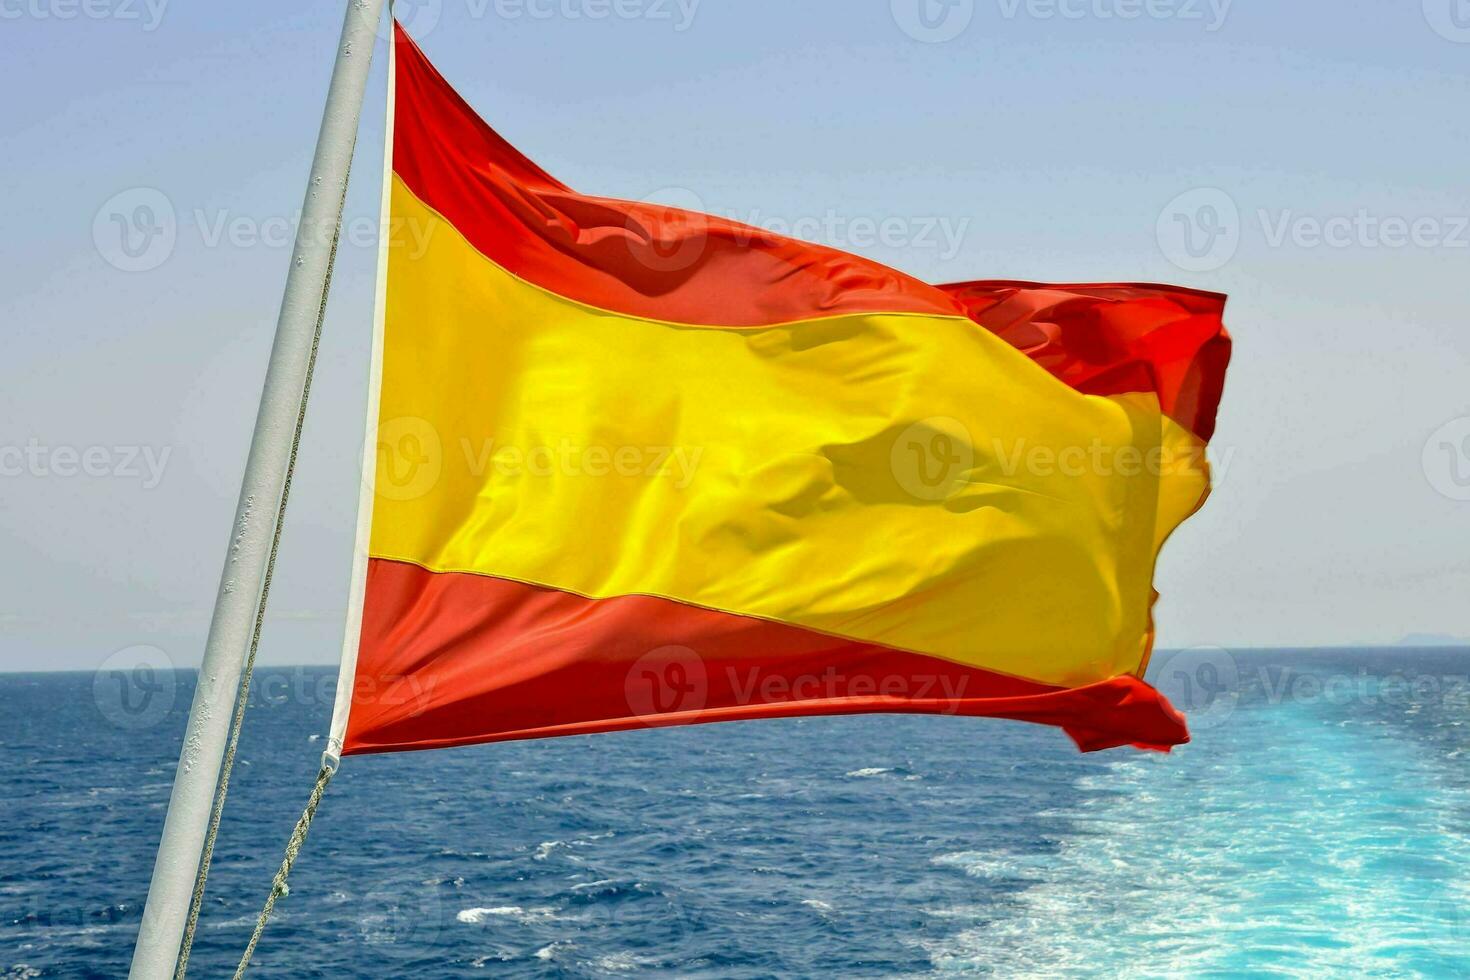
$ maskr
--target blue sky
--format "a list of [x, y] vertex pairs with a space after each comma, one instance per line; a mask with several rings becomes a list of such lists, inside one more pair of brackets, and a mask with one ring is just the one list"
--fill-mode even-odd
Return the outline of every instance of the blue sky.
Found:
[[[1470, 389], [1470, 199], [1464, 191], [1470, 125], [1470, 11], [1461, 0], [1151, 0], [902, 0], [420, 0], [399, 10], [443, 72], [501, 132], [570, 185], [596, 193], [686, 204], [827, 241], [936, 281], [982, 278], [1167, 281], [1227, 292], [1237, 349], [1216, 443], [1220, 485], [1211, 503], [1171, 540], [1159, 571], [1161, 643], [1171, 647], [1392, 643], [1411, 633], [1470, 636]], [[197, 662], [214, 592], [340, 20], [340, 3], [187, 4], [156, 0], [0, 0], [4, 261], [0, 266], [0, 669], [95, 666], [117, 650], [150, 643], [181, 666]], [[350, 562], [375, 250], [365, 237], [343, 246], [263, 656], [279, 663], [334, 659]], [[347, 219], [372, 221], [381, 166], [383, 62], [379, 47], [364, 117]], [[168, 230], [135, 248], [141, 226]]]

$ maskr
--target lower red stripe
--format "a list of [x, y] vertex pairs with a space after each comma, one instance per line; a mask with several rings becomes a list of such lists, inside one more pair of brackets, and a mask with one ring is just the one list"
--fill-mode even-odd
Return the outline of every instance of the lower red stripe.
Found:
[[1153, 689], [1134, 677], [1118, 677], [1082, 688], [1059, 689], [931, 657], [834, 637], [791, 626], [645, 596], [594, 599], [482, 575], [430, 572], [412, 564], [373, 558], [370, 563], [356, 682], [344, 753], [360, 754], [753, 718], [872, 712], [906, 712], [1011, 718], [1062, 727], [1085, 752], [1127, 744], [1162, 750], [1189, 740], [1183, 718]]

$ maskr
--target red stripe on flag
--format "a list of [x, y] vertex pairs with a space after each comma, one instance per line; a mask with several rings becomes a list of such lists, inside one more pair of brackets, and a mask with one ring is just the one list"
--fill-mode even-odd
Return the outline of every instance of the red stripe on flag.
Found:
[[1183, 717], [1137, 677], [1119, 677], [1077, 689], [1055, 688], [931, 657], [646, 595], [596, 599], [483, 575], [431, 572], [412, 564], [373, 558], [369, 567], [357, 676], [345, 747], [348, 755], [708, 722], [801, 715], [901, 712], [1008, 718], [1062, 727], [1086, 751], [1128, 744], [1162, 750], [1189, 740]]

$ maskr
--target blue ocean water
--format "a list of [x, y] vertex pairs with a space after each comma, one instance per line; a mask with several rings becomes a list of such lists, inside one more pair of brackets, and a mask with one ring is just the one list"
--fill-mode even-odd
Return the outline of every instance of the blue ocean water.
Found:
[[[1168, 756], [1121, 751], [1081, 756], [1059, 732], [1014, 723], [910, 716], [800, 719], [642, 732], [345, 760], [252, 968], [260, 977], [425, 976], [599, 977], [652, 974], [711, 977], [989, 975], [1007, 976], [1470, 976], [1470, 650], [1160, 653], [1150, 676], [1196, 712], [1195, 741]], [[82, 674], [0, 675], [0, 977], [119, 976], [127, 971], [193, 679], [190, 673], [138, 679]], [[233, 968], [315, 773], [335, 679], [325, 671], [264, 668], [258, 675], [191, 972], [215, 977]]]

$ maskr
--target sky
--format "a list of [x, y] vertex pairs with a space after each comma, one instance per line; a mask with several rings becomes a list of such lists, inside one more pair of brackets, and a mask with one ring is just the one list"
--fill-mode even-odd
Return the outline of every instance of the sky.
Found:
[[[1227, 321], [1237, 344], [1213, 451], [1218, 486], [1209, 504], [1170, 540], [1157, 573], [1159, 642], [1164, 648], [1394, 644], [1412, 636], [1470, 637], [1470, 115], [1470, 5], [1454, 0], [404, 0], [398, 14], [441, 70], [501, 133], [568, 184], [591, 193], [693, 206], [845, 248], [935, 282], [980, 278], [1169, 282], [1229, 293]], [[0, 270], [0, 669], [93, 669], [142, 646], [184, 667], [201, 655], [340, 24], [341, 3], [188, 4], [166, 0], [0, 0], [0, 170], [4, 259]], [[385, 84], [382, 44], [374, 59], [324, 340], [262, 651], [267, 664], [335, 661], [349, 576], [368, 361]]]

